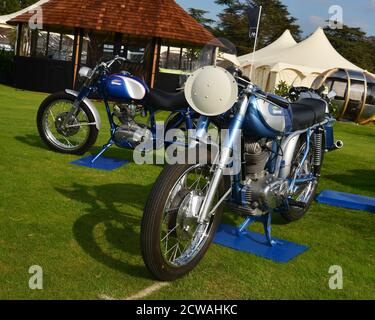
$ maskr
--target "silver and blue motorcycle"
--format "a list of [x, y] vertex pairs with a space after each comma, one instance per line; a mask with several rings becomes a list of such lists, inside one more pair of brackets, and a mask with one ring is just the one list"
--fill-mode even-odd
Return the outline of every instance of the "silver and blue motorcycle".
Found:
[[[342, 141], [334, 141], [333, 125], [334, 121], [329, 112], [329, 96], [310, 89], [294, 89], [291, 95], [294, 101], [261, 91], [258, 87], [238, 74], [215, 66], [200, 68], [189, 77], [185, 86], [185, 95], [191, 107], [201, 115], [196, 132], [192, 138], [191, 149], [211, 150], [205, 161], [198, 160], [193, 164], [179, 164], [166, 166], [158, 178], [150, 194], [144, 210], [141, 231], [141, 246], [144, 262], [153, 276], [162, 281], [171, 281], [186, 275], [200, 262], [212, 242], [223, 215], [224, 209], [238, 214], [246, 219], [237, 232], [242, 232], [254, 221], [264, 222], [266, 237], [269, 246], [276, 245], [271, 236], [271, 220], [272, 214], [278, 213], [288, 222], [299, 220], [308, 212], [317, 190], [325, 153], [343, 147]], [[207, 147], [210, 143], [207, 133], [212, 122], [222, 129], [227, 129], [222, 143]]]
[[[54, 151], [67, 154], [83, 154], [91, 148], [95, 143], [102, 126], [102, 121], [98, 111], [90, 96], [94, 95], [104, 102], [110, 128], [110, 138], [99, 153], [91, 162], [94, 162], [109, 148], [114, 144], [120, 148], [134, 149], [141, 144], [144, 139], [152, 139], [155, 145], [160, 143], [157, 138], [156, 112], [165, 111], [170, 114], [165, 122], [166, 129], [192, 129], [198, 117], [189, 106], [184, 96], [184, 92], [170, 93], [155, 89], [150, 89], [145, 82], [126, 71], [112, 74], [111, 69], [115, 63], [130, 62], [125, 58], [117, 56], [110, 60], [98, 63], [94, 69], [82, 67], [79, 72], [79, 76], [85, 82], [79, 91], [67, 90], [50, 95], [44, 100], [39, 108], [37, 116], [37, 125], [40, 136], [47, 146]], [[137, 118], [148, 118], [149, 125], [145, 125], [145, 121], [138, 121]]]

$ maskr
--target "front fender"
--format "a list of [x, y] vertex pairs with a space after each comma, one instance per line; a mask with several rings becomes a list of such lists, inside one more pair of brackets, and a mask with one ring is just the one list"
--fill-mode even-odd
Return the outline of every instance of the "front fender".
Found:
[[[100, 115], [97, 109], [91, 100], [87, 98], [86, 97], [83, 101], [83, 102], [89, 109], [93, 114], [95, 119], [96, 127], [100, 131], [102, 127], [102, 123]], [[66, 93], [73, 96], [77, 98], [79, 94], [77, 91], [66, 89], [68, 90], [65, 90]]]

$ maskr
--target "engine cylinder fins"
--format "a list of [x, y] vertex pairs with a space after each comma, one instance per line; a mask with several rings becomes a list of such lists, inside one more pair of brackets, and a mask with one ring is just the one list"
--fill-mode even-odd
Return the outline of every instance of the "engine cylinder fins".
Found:
[[244, 157], [246, 164], [246, 175], [252, 175], [260, 173], [264, 170], [268, 161], [270, 154], [267, 148], [265, 142], [263, 146], [263, 140], [254, 141], [248, 139], [244, 144]]
[[263, 152], [259, 154], [249, 154], [245, 153], [246, 169], [247, 176], [248, 175], [252, 175], [260, 173], [264, 170], [268, 161], [269, 157], [269, 152]]

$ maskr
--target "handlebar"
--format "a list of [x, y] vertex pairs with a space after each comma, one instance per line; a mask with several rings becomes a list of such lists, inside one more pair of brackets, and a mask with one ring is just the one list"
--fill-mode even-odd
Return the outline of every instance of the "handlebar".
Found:
[[267, 93], [263, 91], [255, 85], [247, 78], [237, 76], [236, 78], [242, 82], [245, 82], [247, 85], [247, 89], [249, 89], [249, 93], [251, 93], [257, 96], [262, 99], [268, 100], [268, 101], [278, 105], [281, 107], [285, 108], [289, 108], [290, 102], [286, 99], [277, 95], [271, 93]]
[[127, 62], [129, 62], [129, 60], [123, 57], [116, 55], [118, 56], [116, 56], [111, 60], [107, 62], [102, 62], [102, 65], [105, 67], [110, 68], [113, 64], [114, 63], [118, 61]]
[[289, 108], [290, 102], [286, 99], [282, 97], [275, 94], [263, 92], [262, 90], [258, 89], [257, 92], [259, 94], [267, 100], [283, 108]]

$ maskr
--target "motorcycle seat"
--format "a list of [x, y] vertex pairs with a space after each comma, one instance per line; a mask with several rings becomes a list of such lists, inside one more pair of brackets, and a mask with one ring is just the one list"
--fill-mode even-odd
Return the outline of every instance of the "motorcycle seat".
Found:
[[170, 93], [157, 89], [151, 89], [149, 93], [146, 101], [151, 108], [158, 109], [168, 111], [172, 111], [178, 109], [184, 108], [188, 108], [189, 105], [185, 97], [184, 91], [176, 93]]
[[325, 101], [317, 99], [309, 98], [305, 98], [300, 100], [295, 103], [290, 103], [290, 108], [292, 113], [293, 123], [293, 131], [303, 130], [323, 121], [324, 121], [326, 113], [326, 108], [327, 106]]

